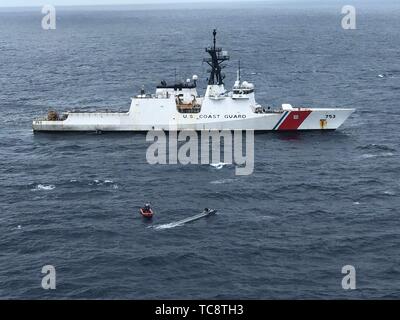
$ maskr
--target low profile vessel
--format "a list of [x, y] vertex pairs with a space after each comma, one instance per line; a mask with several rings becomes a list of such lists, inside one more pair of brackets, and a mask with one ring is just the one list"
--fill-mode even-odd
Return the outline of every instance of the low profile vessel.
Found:
[[356, 109], [346, 108], [321, 108], [295, 107], [287, 103], [277, 108], [262, 106], [255, 101], [255, 88], [253, 84], [246, 81], [241, 81], [240, 62], [236, 80], [231, 91], [226, 90], [222, 70], [230, 57], [227, 52], [216, 46], [216, 29], [213, 33], [213, 44], [204, 50], [210, 55], [204, 60], [210, 67], [207, 87], [204, 96], [200, 96], [197, 91], [197, 85], [198, 77], [195, 75], [184, 83], [169, 84], [165, 81], [161, 81], [154, 94], [147, 94], [143, 88], [140, 94], [132, 98], [129, 112], [103, 112], [71, 111], [60, 114], [54, 111], [50, 111], [46, 118], [33, 120], [33, 131], [137, 131], [160, 130], [168, 131], [175, 130], [248, 130], [261, 131], [320, 130], [334, 130], [341, 126], [344, 122]]

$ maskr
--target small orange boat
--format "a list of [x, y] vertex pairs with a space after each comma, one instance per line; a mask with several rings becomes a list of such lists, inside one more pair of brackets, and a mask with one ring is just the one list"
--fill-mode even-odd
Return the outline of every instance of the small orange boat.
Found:
[[146, 218], [151, 218], [153, 217], [153, 213], [154, 214], [152, 209], [147, 209], [147, 210], [144, 208], [140, 208], [140, 210], [139, 210], [141, 215]]

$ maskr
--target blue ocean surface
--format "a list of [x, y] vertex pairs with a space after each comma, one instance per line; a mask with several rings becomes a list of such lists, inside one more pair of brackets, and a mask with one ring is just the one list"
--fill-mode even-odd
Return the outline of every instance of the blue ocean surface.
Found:
[[[0, 9], [0, 299], [76, 298], [105, 299], [205, 298], [210, 299], [400, 298], [399, 142], [400, 104], [400, 2], [357, 1], [357, 30], [343, 30], [341, 9], [345, 2], [321, 2], [281, 2], [185, 5], [57, 8], [57, 29], [45, 31], [41, 27], [42, 14], [40, 8]], [[204, 93], [208, 68], [202, 61], [205, 46], [210, 45], [212, 28], [217, 28], [219, 45], [230, 52], [231, 59], [226, 70], [226, 85], [230, 88], [235, 80], [237, 61], [241, 60], [243, 78], [256, 84], [256, 99], [261, 105], [278, 106], [284, 103], [313, 107], [350, 107], [358, 109], [338, 131], [330, 132], [264, 133], [255, 135], [255, 167], [252, 175], [236, 176], [234, 166], [186, 165], [149, 165], [146, 160], [146, 134], [32, 134], [32, 119], [42, 116], [49, 110], [94, 109], [128, 110], [131, 97], [139, 92], [142, 85], [150, 93], [161, 80], [183, 79], [199, 74], [199, 92]], [[57, 290], [42, 290], [43, 265], [54, 265], [57, 273]], [[345, 264], [356, 267], [356, 290], [342, 290], [342, 268]], [[217, 215], [182, 225], [170, 224], [199, 213], [205, 207], [218, 209]], [[139, 216], [138, 209], [146, 201], [151, 201], [156, 214], [152, 222], [146, 222]], [[152, 225], [165, 225], [161, 228], [148, 228]]]

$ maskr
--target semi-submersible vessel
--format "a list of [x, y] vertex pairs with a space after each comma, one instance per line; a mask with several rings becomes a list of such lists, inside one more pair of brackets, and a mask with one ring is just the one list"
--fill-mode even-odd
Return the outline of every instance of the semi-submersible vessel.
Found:
[[71, 111], [60, 114], [54, 111], [50, 111], [46, 118], [33, 120], [33, 131], [116, 131], [181, 130], [252, 130], [256, 131], [293, 130], [335, 130], [356, 110], [347, 108], [318, 108], [294, 107], [289, 104], [284, 104], [278, 108], [264, 107], [256, 102], [254, 92], [255, 88], [253, 84], [246, 81], [241, 81], [240, 64], [236, 80], [231, 91], [226, 90], [224, 83], [224, 76], [221, 71], [225, 67], [224, 62], [230, 58], [227, 52], [216, 46], [216, 30], [213, 30], [213, 44], [204, 50], [210, 55], [203, 61], [210, 66], [208, 84], [204, 96], [200, 96], [196, 90], [198, 77], [195, 75], [184, 83], [167, 84], [164, 80], [157, 86], [155, 94], [146, 94], [143, 89], [140, 94], [132, 98], [129, 112], [101, 112]]

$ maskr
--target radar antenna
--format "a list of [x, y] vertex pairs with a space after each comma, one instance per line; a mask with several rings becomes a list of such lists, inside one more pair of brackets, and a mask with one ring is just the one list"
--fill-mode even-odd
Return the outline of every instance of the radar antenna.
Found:
[[225, 61], [229, 60], [229, 56], [227, 52], [222, 50], [222, 48], [216, 47], [216, 36], [217, 32], [215, 28], [213, 31], [213, 47], [209, 47], [204, 50], [210, 55], [210, 59], [209, 57], [202, 60], [207, 63], [211, 68], [210, 72], [210, 76], [208, 80], [208, 84], [211, 85], [217, 84], [222, 86], [224, 77], [221, 73], [221, 70], [225, 67], [221, 64]]

